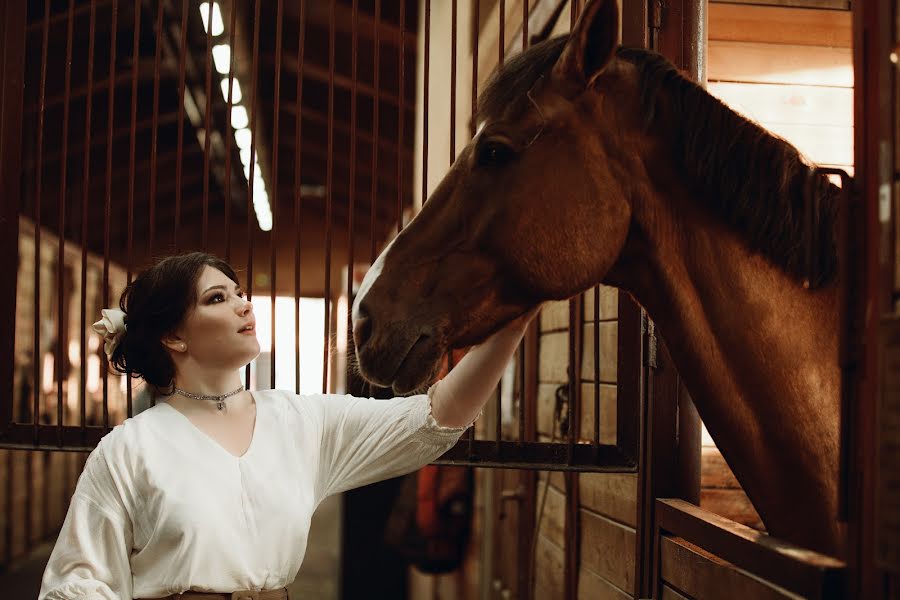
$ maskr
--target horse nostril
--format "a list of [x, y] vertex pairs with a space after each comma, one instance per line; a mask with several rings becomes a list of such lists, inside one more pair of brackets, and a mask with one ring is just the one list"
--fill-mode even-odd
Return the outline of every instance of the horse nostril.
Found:
[[357, 350], [361, 350], [371, 337], [372, 333], [372, 321], [366, 312], [362, 309], [360, 309], [358, 317], [353, 326], [353, 337]]

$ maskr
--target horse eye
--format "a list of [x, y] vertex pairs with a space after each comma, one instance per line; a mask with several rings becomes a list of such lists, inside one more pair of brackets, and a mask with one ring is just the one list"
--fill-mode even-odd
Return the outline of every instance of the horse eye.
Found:
[[513, 159], [515, 154], [512, 148], [505, 144], [497, 141], [487, 141], [479, 146], [476, 157], [477, 165], [481, 167], [497, 167], [505, 165]]

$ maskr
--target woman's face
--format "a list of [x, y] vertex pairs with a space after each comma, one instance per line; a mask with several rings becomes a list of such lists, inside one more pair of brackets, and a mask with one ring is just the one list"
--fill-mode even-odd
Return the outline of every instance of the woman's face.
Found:
[[211, 266], [205, 266], [197, 282], [197, 301], [177, 334], [187, 346], [187, 354], [202, 366], [238, 369], [252, 361], [260, 352], [260, 346], [256, 337], [255, 322], [252, 304], [245, 299], [243, 290], [225, 274]]

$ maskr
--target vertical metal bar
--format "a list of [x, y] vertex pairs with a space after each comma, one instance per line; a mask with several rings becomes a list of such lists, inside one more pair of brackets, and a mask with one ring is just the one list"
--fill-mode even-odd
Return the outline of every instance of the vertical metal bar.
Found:
[[[130, 129], [129, 186], [128, 198], [127, 253], [127, 283], [131, 284], [133, 267], [134, 219], [134, 197], [135, 175], [137, 95], [140, 33], [141, 27], [141, 5], [136, 1], [134, 8], [135, 12], [134, 23], [132, 58], [131, 114]], [[126, 375], [126, 413], [129, 418], [133, 415], [133, 401], [132, 378]]]
[[574, 453], [575, 436], [576, 428], [575, 416], [576, 390], [578, 385], [579, 367], [576, 363], [576, 331], [579, 326], [577, 315], [577, 302], [574, 298], [569, 301], [568, 359], [568, 389], [567, 412], [568, 425], [567, 430], [567, 463], [571, 464]]
[[294, 266], [295, 338], [295, 391], [298, 395], [300, 391], [300, 344], [299, 337], [300, 315], [301, 279], [301, 221], [300, 214], [301, 204], [302, 164], [302, 114], [304, 53], [305, 41], [305, 25], [306, 3], [301, 1], [299, 13], [297, 63], [295, 126], [295, 146], [294, 214], [295, 248]]
[[517, 413], [518, 417], [518, 443], [521, 445], [525, 440], [526, 431], [525, 426], [525, 410], [526, 398], [525, 394], [526, 376], [525, 364], [526, 356], [524, 338], [518, 349], [518, 393], [518, 409]]
[[423, 205], [427, 201], [428, 179], [427, 180], [428, 171], [429, 96], [430, 45], [431, 0], [425, 0], [424, 29], [424, 59], [423, 82], [423, 145], [422, 168], [422, 181], [421, 200]]
[[[478, 52], [480, 13], [480, 0], [474, 0], [473, 13], [473, 33], [472, 41], [473, 45], [472, 60], [472, 87], [471, 106], [470, 129], [470, 136], [474, 138], [477, 126], [475, 122], [475, 116], [477, 112], [478, 68]], [[470, 459], [474, 454], [475, 427], [471, 427], [466, 432], [468, 447], [467, 452]]]
[[600, 428], [600, 353], [599, 319], [600, 305], [600, 291], [599, 286], [595, 286], [593, 291], [594, 313], [593, 323], [594, 327], [593, 335], [594, 351], [593, 361], [594, 365], [594, 401], [593, 426], [594, 430], [592, 443], [595, 447], [599, 446]]
[[277, 273], [276, 256], [277, 224], [278, 186], [280, 107], [282, 53], [283, 9], [283, 0], [278, 0], [276, 15], [275, 88], [273, 127], [272, 182], [270, 198], [272, 218], [272, 226], [270, 238], [270, 275], [271, 287], [270, 310], [271, 317], [270, 376], [270, 388], [275, 390], [276, 358], [276, 319]]
[[457, 74], [457, 32], [458, 28], [457, 23], [457, 0], [452, 0], [451, 13], [451, 68], [450, 81], [451, 85], [450, 92], [450, 163], [451, 167], [455, 161], [456, 155], [456, 112]]
[[[251, 110], [250, 121], [251, 135], [250, 164], [248, 174], [247, 227], [247, 297], [248, 301], [252, 300], [253, 288], [253, 263], [254, 235], [255, 229], [253, 225], [254, 214], [253, 201], [253, 193], [256, 157], [256, 126], [259, 42], [260, 10], [260, 0], [254, 0], [254, 19], [253, 50], [251, 70]], [[245, 388], [250, 389], [250, 364], [245, 367]]]
[[522, 52], [524, 52], [528, 49], [529, 43], [529, 26], [529, 0], [523, 0], [523, 13], [522, 36]]
[[376, 256], [376, 238], [377, 234], [376, 225], [376, 214], [378, 191], [378, 170], [379, 134], [380, 116], [379, 112], [380, 102], [380, 30], [381, 4], [380, 0], [375, 0], [375, 29], [373, 67], [373, 85], [374, 89], [373, 102], [372, 170], [370, 209], [370, 264], [374, 263]]
[[470, 136], [474, 138], [478, 125], [475, 121], [477, 112], [478, 74], [478, 43], [480, 35], [479, 27], [480, 21], [480, 0], [474, 0], [473, 15], [473, 29], [474, 33], [472, 41], [473, 46], [472, 57], [472, 87], [471, 106], [470, 129]]
[[499, 52], [498, 61], [498, 69], [503, 67], [505, 56], [505, 27], [506, 9], [505, 0], [499, 0], [499, 35], [498, 54]]
[[[214, 2], [210, 0], [207, 5], [206, 58], [205, 65], [206, 69], [205, 90], [206, 99], [204, 129], [204, 155], [202, 210], [201, 241], [201, 247], [205, 252], [208, 242], [209, 194], [210, 132], [212, 72], [212, 45], [213, 11]], [[229, 130], [225, 135], [231, 135]], [[231, 46], [232, 50], [231, 54], [235, 54]]]
[[41, 390], [41, 375], [40, 320], [41, 290], [40, 282], [41, 266], [41, 216], [43, 156], [43, 130], [45, 111], [46, 81], [47, 70], [50, 0], [45, 0], [44, 15], [42, 26], [42, 47], [37, 122], [37, 132], [35, 165], [34, 234], [34, 281], [33, 348], [33, 397], [32, 420], [34, 444], [38, 444], [38, 430]]
[[404, 138], [405, 104], [405, 24], [406, 0], [400, 0], [400, 14], [399, 18], [400, 24], [399, 55], [399, 85], [398, 108], [397, 175], [397, 233], [401, 231], [403, 227], [402, 221], [404, 185], [403, 178]]
[[326, 238], [325, 261], [324, 300], [323, 372], [322, 393], [327, 393], [330, 349], [330, 343], [331, 317], [330, 312], [331, 290], [332, 214], [333, 186], [333, 169], [334, 93], [335, 49], [335, 0], [330, 0], [329, 27], [329, 50], [328, 103], [326, 189]]
[[68, 360], [67, 349], [63, 349], [67, 325], [64, 321], [65, 312], [64, 307], [66, 301], [64, 285], [65, 261], [65, 242], [68, 151], [68, 136], [71, 88], [71, 75], [74, 11], [74, 0], [69, 0], [67, 19], [66, 57], [65, 69], [63, 115], [60, 168], [58, 225], [57, 290], [57, 344], [56, 363], [57, 385], [57, 428], [58, 444], [62, 446], [62, 428], [64, 424], [64, 413], [63, 390], [64, 384], [63, 371], [63, 359]]
[[175, 207], [173, 243], [176, 252], [180, 252], [179, 239], [179, 232], [181, 221], [182, 183], [183, 161], [184, 117], [185, 84], [186, 72], [187, 38], [188, 8], [189, 0], [182, 0], [181, 36], [179, 53], [179, 73], [177, 131], [176, 165], [175, 184]]
[[25, 494], [24, 503], [25, 507], [24, 524], [25, 531], [24, 540], [24, 544], [26, 553], [30, 552], [34, 535], [33, 525], [35, 492], [35, 483], [33, 464], [34, 451], [25, 451], [20, 454], [25, 463]]
[[4, 563], [9, 564], [12, 559], [13, 531], [13, 525], [15, 521], [13, 508], [14, 496], [14, 480], [13, 476], [15, 451], [11, 450], [5, 450], [6, 466], [7, 475], [5, 489], [5, 498], [6, 516], [4, 526]]
[[[109, 306], [110, 301], [109, 294], [110, 231], [111, 219], [112, 171], [115, 85], [114, 84], [116, 68], [116, 44], [118, 20], [118, 0], [112, 0], [109, 70], [109, 86], [107, 100], [107, 143], [106, 166], [106, 181], [104, 215], [103, 287], [102, 294], [104, 307]], [[103, 423], [104, 431], [109, 430], [108, 380], [109, 370], [107, 360], [104, 353], [104, 364], [102, 380], [103, 384]]]
[[91, 0], [88, 49], [87, 80], [83, 169], [82, 177], [83, 181], [82, 193], [81, 232], [81, 247], [80, 310], [80, 370], [79, 385], [80, 417], [79, 421], [81, 429], [82, 441], [86, 435], [86, 398], [87, 326], [86, 303], [87, 269], [88, 228], [90, 186], [90, 163], [91, 125], [93, 90], [93, 75], [96, 25], [96, 0]]
[[[358, 41], [358, 0], [353, 0], [352, 7], [351, 57], [351, 102], [350, 131], [350, 169], [349, 196], [348, 235], [347, 310], [346, 323], [347, 349], [348, 355], [352, 350], [350, 342], [352, 335], [352, 316], [351, 305], [353, 298], [353, 272], [355, 245], [356, 182], [357, 174], [357, 101]], [[373, 138], [373, 144], [377, 144], [377, 140]]]
[[579, 11], [578, 4], [577, 0], [570, 0], [570, 30], [574, 28], [578, 18]]
[[155, 49], [153, 83], [153, 98], [150, 166], [149, 199], [149, 218], [148, 255], [152, 258], [154, 250], [156, 211], [157, 167], [158, 124], [159, 110], [161, 43], [163, 31], [164, 0], [158, 0], [156, 24], [155, 29]]
[[233, 98], [235, 49], [235, 39], [237, 6], [237, 0], [231, 0], [231, 12], [229, 28], [229, 46], [231, 50], [228, 77], [228, 93], [226, 101], [226, 121], [224, 146], [225, 150], [224, 212], [225, 228], [225, 262], [230, 264], [231, 256], [232, 226], [231, 227], [232, 189], [231, 185], [232, 149], [231, 145], [233, 137], [231, 121], [231, 111], [234, 103]]

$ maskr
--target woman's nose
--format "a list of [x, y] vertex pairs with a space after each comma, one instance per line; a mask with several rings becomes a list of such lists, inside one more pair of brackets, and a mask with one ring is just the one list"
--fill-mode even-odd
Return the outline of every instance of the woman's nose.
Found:
[[248, 313], [252, 311], [253, 307], [252, 302], [248, 301], [245, 301], [241, 307], [240, 309], [240, 313], [241, 315], [245, 315]]

